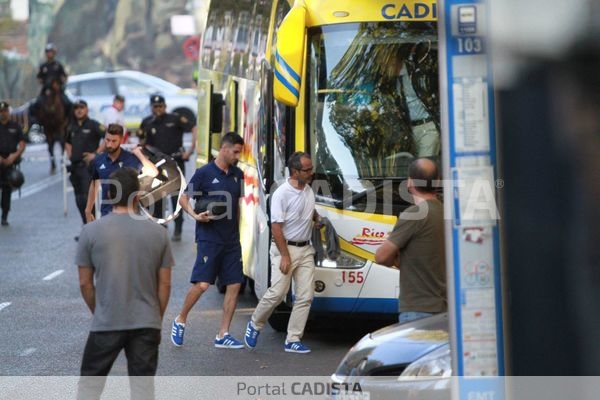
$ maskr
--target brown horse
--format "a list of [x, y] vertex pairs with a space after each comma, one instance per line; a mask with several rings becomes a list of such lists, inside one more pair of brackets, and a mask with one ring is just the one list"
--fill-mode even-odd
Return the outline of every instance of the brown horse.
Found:
[[59, 81], [53, 81], [48, 88], [46, 88], [33, 105], [30, 111], [31, 115], [35, 117], [40, 125], [43, 126], [50, 156], [52, 175], [56, 170], [56, 164], [54, 154], [54, 147], [57, 140], [61, 144], [61, 155], [64, 150], [65, 133], [68, 121], [71, 111], [71, 104], [67, 97], [62, 93]]

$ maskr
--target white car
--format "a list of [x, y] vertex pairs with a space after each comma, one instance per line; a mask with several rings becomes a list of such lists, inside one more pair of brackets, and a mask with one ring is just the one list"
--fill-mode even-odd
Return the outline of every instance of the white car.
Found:
[[196, 119], [197, 101], [196, 91], [192, 89], [184, 89], [174, 84], [157, 77], [139, 71], [127, 70], [96, 72], [69, 76], [66, 86], [66, 93], [72, 101], [81, 98], [88, 103], [90, 117], [99, 121], [103, 122], [103, 111], [111, 106], [115, 95], [119, 94], [125, 96], [125, 106], [124, 111], [127, 128], [131, 131], [137, 131], [143, 118], [151, 114], [150, 103], [150, 96], [154, 94], [160, 94], [165, 97], [168, 112], [176, 112], [193, 121]]

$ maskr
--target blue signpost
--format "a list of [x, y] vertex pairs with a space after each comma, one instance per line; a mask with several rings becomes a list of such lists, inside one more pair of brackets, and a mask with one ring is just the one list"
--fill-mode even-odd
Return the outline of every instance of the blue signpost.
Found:
[[490, 56], [487, 44], [489, 10], [487, 1], [443, 0], [439, 2], [440, 60], [440, 83], [444, 152], [445, 202], [447, 219], [446, 223], [450, 325], [454, 375], [461, 377], [454, 397], [463, 400], [499, 400], [504, 399], [503, 380], [498, 378], [505, 375], [505, 361], [501, 267], [497, 189], [502, 183], [497, 177], [497, 162], [495, 128], [494, 99]]

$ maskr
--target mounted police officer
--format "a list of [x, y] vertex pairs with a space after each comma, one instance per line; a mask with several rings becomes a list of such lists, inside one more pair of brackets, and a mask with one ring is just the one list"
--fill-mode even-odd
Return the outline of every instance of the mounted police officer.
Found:
[[67, 80], [67, 75], [63, 66], [60, 62], [55, 59], [57, 48], [53, 43], [48, 43], [45, 47], [45, 51], [46, 61], [39, 66], [39, 71], [37, 75], [37, 79], [42, 86], [42, 91], [49, 86], [53, 78], [59, 79], [61, 86], [61, 92]]
[[71, 167], [70, 180], [73, 186], [77, 207], [80, 213], [83, 224], [87, 224], [85, 210], [89, 188], [92, 178], [92, 174], [90, 164], [94, 159], [96, 155], [104, 150], [104, 138], [106, 130], [104, 125], [99, 122], [88, 117], [88, 106], [86, 101], [79, 99], [73, 104], [74, 114], [74, 118], [68, 126], [66, 131], [65, 148], [71, 163]]
[[15, 184], [19, 185], [22, 184], [22, 179], [16, 184], [12, 178], [15, 170], [25, 149], [26, 143], [21, 127], [15, 122], [9, 120], [9, 104], [4, 101], [0, 101], [0, 175], [1, 197], [1, 210], [2, 208], [1, 223], [2, 226], [8, 226], [8, 214], [10, 210], [11, 202], [11, 193]]
[[34, 102], [29, 105], [29, 115], [38, 123], [43, 126], [50, 156], [51, 170], [52, 175], [55, 172], [56, 166], [54, 155], [54, 145], [57, 139], [64, 149], [64, 135], [65, 129], [72, 115], [72, 103], [62, 90], [60, 78], [55, 76], [50, 79], [49, 85], [45, 86]]
[[[195, 135], [193, 135], [192, 143], [190, 149], [186, 151], [183, 145], [183, 134], [190, 131], [195, 132], [195, 122], [188, 120], [185, 116], [174, 113], [168, 113], [166, 110], [166, 105], [164, 97], [160, 95], [152, 95], [150, 99], [152, 114], [142, 120], [140, 128], [141, 144], [150, 147], [154, 147], [164, 154], [171, 155], [176, 161], [181, 170], [185, 175], [185, 167], [184, 162], [188, 160], [195, 150]], [[183, 220], [183, 216], [181, 213], [175, 220], [175, 228], [172, 240], [177, 241], [181, 240], [181, 235]], [[160, 201], [154, 204], [153, 216], [156, 218], [163, 218], [165, 205]], [[176, 209], [177, 201], [177, 197], [172, 195], [171, 200], [173, 210]]]

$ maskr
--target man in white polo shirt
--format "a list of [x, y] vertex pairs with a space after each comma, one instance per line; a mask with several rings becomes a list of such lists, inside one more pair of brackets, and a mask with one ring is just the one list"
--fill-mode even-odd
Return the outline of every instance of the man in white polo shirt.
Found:
[[309, 185], [313, 175], [313, 166], [309, 153], [297, 152], [291, 155], [288, 161], [290, 176], [286, 182], [276, 189], [271, 199], [271, 228], [273, 239], [270, 250], [272, 275], [270, 287], [260, 301], [247, 325], [244, 341], [249, 350], [255, 348], [259, 333], [276, 307], [282, 302], [289, 290], [293, 277], [295, 284], [295, 298], [288, 325], [286, 340], [284, 346], [285, 352], [300, 353], [309, 353], [311, 350], [301, 342], [314, 293], [315, 251], [310, 242], [314, 222], [319, 225], [321, 218], [315, 209], [315, 194]]

